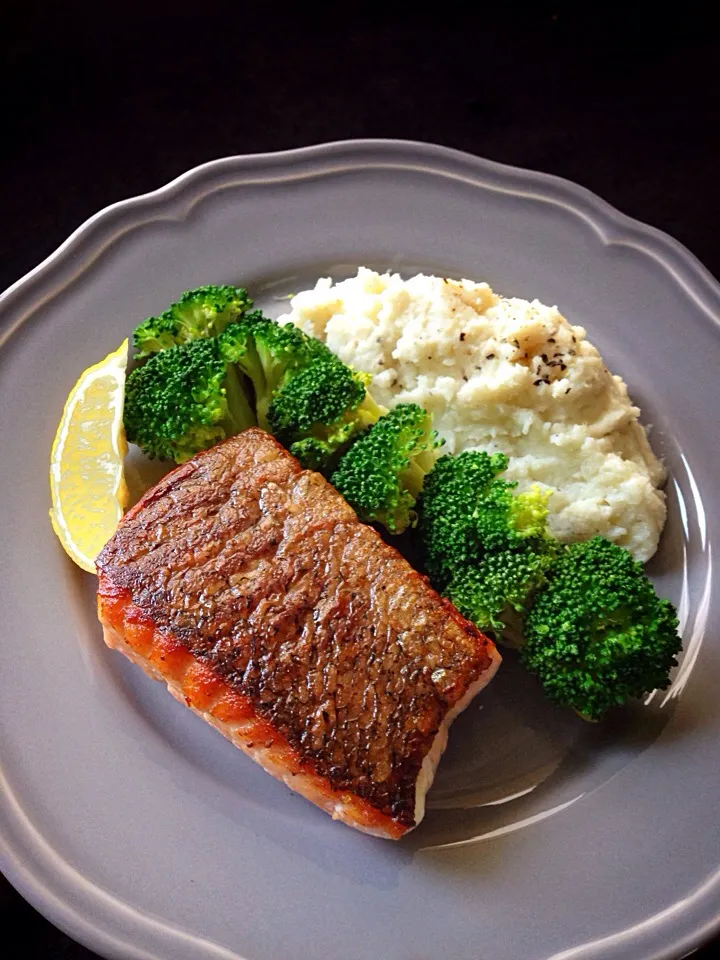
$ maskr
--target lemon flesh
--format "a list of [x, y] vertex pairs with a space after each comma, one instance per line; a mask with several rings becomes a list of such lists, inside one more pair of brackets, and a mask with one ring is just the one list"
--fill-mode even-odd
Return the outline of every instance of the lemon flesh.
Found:
[[128, 491], [123, 472], [123, 462], [127, 449], [123, 425], [123, 413], [128, 347], [127, 338], [117, 350], [84, 371], [69, 394], [52, 447], [50, 469], [51, 507], [50, 518], [54, 529], [68, 555], [84, 570], [94, 573], [96, 557], [115, 531], [128, 501]]

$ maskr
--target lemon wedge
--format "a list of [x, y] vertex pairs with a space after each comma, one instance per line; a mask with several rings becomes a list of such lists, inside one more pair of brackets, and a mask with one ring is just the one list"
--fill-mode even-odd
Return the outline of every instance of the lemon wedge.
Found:
[[68, 555], [85, 571], [96, 573], [94, 560], [115, 531], [128, 501], [128, 489], [124, 478], [123, 463], [127, 448], [123, 424], [123, 413], [128, 347], [127, 338], [117, 350], [83, 372], [68, 396], [51, 450], [50, 481], [52, 505], [50, 516], [53, 528]]

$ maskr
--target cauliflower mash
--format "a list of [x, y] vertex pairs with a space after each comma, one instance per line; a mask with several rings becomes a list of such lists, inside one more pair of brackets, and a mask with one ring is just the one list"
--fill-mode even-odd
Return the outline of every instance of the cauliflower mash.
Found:
[[645, 562], [655, 552], [666, 515], [663, 466], [654, 455], [622, 379], [610, 373], [582, 327], [573, 326], [552, 306], [497, 295], [487, 284], [418, 275], [408, 280], [360, 267], [357, 276], [335, 284], [329, 279], [320, 279], [314, 288], [295, 295], [280, 322], [290, 322], [323, 341], [345, 362], [372, 375], [371, 395], [388, 408], [400, 402], [414, 402], [429, 410], [450, 454], [473, 448], [504, 452], [509, 458], [508, 479], [516, 480], [520, 491], [536, 483], [550, 490], [550, 530], [563, 541], [584, 540], [598, 533], [631, 551], [638, 560]]

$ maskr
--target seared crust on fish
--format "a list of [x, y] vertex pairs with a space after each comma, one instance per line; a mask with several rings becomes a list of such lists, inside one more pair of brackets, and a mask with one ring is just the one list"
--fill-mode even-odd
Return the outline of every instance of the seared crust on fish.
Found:
[[492, 642], [469, 623], [373, 529], [359, 522], [349, 505], [320, 474], [305, 470], [270, 436], [255, 427], [203, 453], [169, 474], [129, 512], [97, 560], [99, 616], [109, 645], [124, 652], [268, 770], [339, 819], [368, 832], [395, 839], [416, 825], [452, 718], [491, 677], [501, 660]]

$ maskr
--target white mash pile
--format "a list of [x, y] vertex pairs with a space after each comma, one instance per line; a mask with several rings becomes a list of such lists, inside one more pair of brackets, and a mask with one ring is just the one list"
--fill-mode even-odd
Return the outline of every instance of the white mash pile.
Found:
[[291, 312], [279, 318], [324, 341], [343, 361], [374, 376], [369, 391], [378, 402], [390, 407], [402, 402], [415, 402], [433, 414], [435, 427], [446, 442], [444, 450], [453, 453], [475, 448], [506, 453], [510, 460], [506, 478], [518, 481], [519, 492], [536, 483], [553, 491], [549, 501], [551, 531], [563, 541], [584, 540], [598, 533], [628, 549], [644, 563], [655, 552], [666, 515], [663, 466], [654, 455], [622, 379], [610, 373], [582, 327], [571, 325], [555, 307], [497, 295], [487, 284], [418, 275], [408, 280], [360, 267], [357, 276], [335, 284], [329, 279], [319, 279], [314, 289], [297, 294], [290, 302]]

